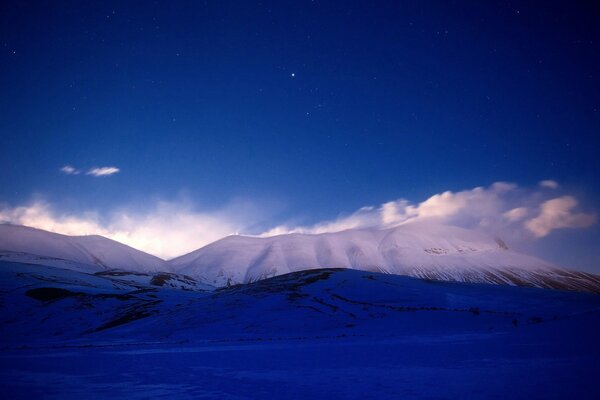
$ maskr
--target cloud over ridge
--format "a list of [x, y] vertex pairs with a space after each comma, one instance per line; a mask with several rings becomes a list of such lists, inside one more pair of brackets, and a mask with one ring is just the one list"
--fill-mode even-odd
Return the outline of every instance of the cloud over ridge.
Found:
[[387, 228], [422, 220], [432, 220], [446, 224], [481, 230], [498, 235], [507, 234], [521, 238], [534, 240], [548, 235], [554, 230], [568, 228], [585, 228], [597, 222], [597, 214], [577, 211], [579, 202], [575, 197], [567, 195], [552, 197], [555, 193], [548, 193], [542, 189], [558, 190], [560, 186], [554, 181], [541, 181], [539, 185], [541, 190], [520, 187], [513, 183], [497, 182], [487, 187], [480, 187], [456, 192], [448, 191], [434, 195], [419, 203], [413, 203], [405, 199], [400, 199], [384, 203], [377, 207], [371, 206], [364, 207], [349, 215], [307, 226], [298, 226], [280, 225], [261, 234], [262, 237], [288, 233], [323, 233], [355, 228]]
[[187, 253], [201, 246], [236, 232], [242, 228], [240, 221], [235, 221], [225, 209], [211, 212], [198, 212], [185, 202], [158, 202], [146, 212], [140, 213], [127, 209], [113, 211], [107, 216], [103, 216], [96, 212], [86, 212], [78, 214], [58, 213], [48, 202], [36, 201], [27, 205], [14, 207], [0, 206], [0, 223], [7, 223], [23, 225], [68, 235], [100, 235], [128, 245], [135, 248], [166, 259]]
[[260, 210], [253, 206], [229, 205], [217, 210], [199, 211], [187, 201], [166, 202], [159, 201], [142, 213], [134, 207], [115, 210], [105, 215], [96, 212], [62, 213], [43, 201], [35, 201], [30, 204], [12, 207], [0, 204], [0, 223], [9, 223], [29, 226], [67, 235], [101, 235], [163, 258], [172, 258], [194, 250], [226, 236], [240, 232], [264, 237], [289, 233], [304, 233], [315, 234], [357, 228], [387, 228], [424, 220], [430, 220], [445, 224], [480, 230], [495, 235], [534, 241], [544, 237], [559, 229], [587, 227], [597, 222], [597, 213], [580, 210], [579, 201], [573, 196], [562, 192], [557, 183], [553, 189], [541, 184], [534, 188], [521, 187], [513, 183], [497, 182], [489, 186], [453, 192], [447, 191], [433, 195], [423, 201], [415, 203], [405, 199], [398, 199], [375, 206], [366, 206], [348, 215], [310, 225], [279, 224], [261, 233], [255, 230], [254, 226], [273, 226]]

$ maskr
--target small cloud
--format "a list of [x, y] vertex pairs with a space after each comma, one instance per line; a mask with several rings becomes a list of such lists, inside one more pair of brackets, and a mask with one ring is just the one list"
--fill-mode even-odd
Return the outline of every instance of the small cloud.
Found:
[[74, 167], [69, 165], [66, 165], [61, 168], [60, 169], [61, 172], [68, 175], [76, 175], [80, 173], [80, 171], [75, 168]]
[[538, 238], [548, 235], [551, 231], [562, 228], [584, 228], [590, 226], [595, 223], [597, 218], [595, 214], [577, 213], [572, 211], [578, 204], [577, 200], [571, 196], [564, 196], [562, 197], [553, 199], [546, 201], [541, 205], [539, 215], [525, 222], [525, 227]]
[[553, 189], [557, 189], [559, 186], [559, 185], [556, 181], [552, 180], [543, 180], [539, 182], [539, 186], [543, 188]]
[[120, 169], [116, 167], [103, 167], [99, 168], [94, 168], [90, 169], [87, 173], [87, 175], [91, 175], [96, 177], [109, 176], [117, 173], [121, 170]]

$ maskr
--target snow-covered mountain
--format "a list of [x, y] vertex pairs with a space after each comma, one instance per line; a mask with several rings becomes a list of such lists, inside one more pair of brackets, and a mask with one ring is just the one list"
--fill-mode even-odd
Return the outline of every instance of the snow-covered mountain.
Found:
[[230, 236], [183, 256], [172, 260], [168, 263], [174, 271], [192, 276], [205, 282], [217, 286], [251, 282], [295, 271], [322, 268], [345, 268], [403, 275], [434, 280], [515, 285], [600, 292], [600, 276], [562, 269], [539, 259], [510, 250], [503, 241], [481, 233], [456, 227], [423, 223], [412, 223], [385, 230], [367, 229], [353, 229], [335, 233], [313, 234], [290, 234], [264, 238], [240, 236]]
[[355, 229], [332, 233], [316, 234], [289, 234], [265, 238], [241, 236], [229, 236], [186, 255], [167, 261], [101, 236], [68, 236], [22, 226], [0, 225], [0, 260], [57, 267], [88, 273], [96, 273], [107, 270], [119, 270], [137, 273], [177, 272], [179, 280], [194, 279], [213, 286], [247, 283], [296, 271], [325, 268], [343, 268], [403, 275], [433, 280], [501, 284], [600, 292], [600, 276], [563, 269], [539, 259], [510, 250], [503, 241], [478, 232], [455, 227], [424, 223], [412, 223], [389, 229]]
[[137, 272], [148, 272], [169, 271], [169, 267], [164, 260], [101, 236], [68, 236], [28, 227], [14, 225], [0, 224], [0, 260], [53, 266], [85, 272], [95, 272], [110, 269], [118, 269]]

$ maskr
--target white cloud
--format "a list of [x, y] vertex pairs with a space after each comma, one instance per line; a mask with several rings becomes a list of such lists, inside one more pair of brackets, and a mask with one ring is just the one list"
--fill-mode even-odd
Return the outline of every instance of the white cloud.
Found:
[[61, 168], [60, 169], [61, 172], [68, 175], [76, 175], [80, 173], [80, 171], [75, 168], [74, 167], [69, 165], [66, 165]]
[[552, 180], [543, 180], [539, 182], [539, 186], [543, 188], [552, 189], [557, 189], [559, 188], [559, 184], [556, 181]]
[[353, 228], [383, 228], [395, 226], [419, 219], [435, 219], [452, 224], [457, 223], [472, 225], [476, 222], [484, 225], [489, 222], [490, 216], [498, 219], [502, 216], [500, 210], [502, 206], [501, 196], [509, 194], [517, 189], [516, 185], [503, 182], [496, 182], [488, 188], [479, 187], [469, 190], [454, 192], [448, 191], [434, 195], [421, 203], [415, 204], [405, 199], [400, 199], [384, 203], [378, 207], [364, 207], [349, 216], [344, 216], [332, 221], [321, 222], [312, 226], [298, 227], [289, 228], [284, 225], [276, 227], [262, 234], [262, 236], [290, 232], [319, 233], [337, 231]]
[[[482, 230], [494, 234], [514, 238], [525, 238], [536, 239], [547, 235], [554, 230], [565, 228], [584, 228], [596, 222], [596, 215], [573, 211], [578, 202], [571, 196], [566, 196], [560, 199], [548, 199], [548, 192], [529, 188], [522, 188], [513, 183], [497, 182], [488, 187], [479, 187], [457, 192], [448, 191], [434, 195], [419, 204], [403, 199], [387, 202], [378, 207], [364, 207], [352, 214], [330, 221], [321, 222], [311, 226], [294, 226], [280, 225], [260, 235], [265, 236], [294, 232], [305, 233], [318, 233], [339, 231], [352, 228], [386, 228], [425, 219], [435, 220], [446, 224]], [[539, 186], [557, 188], [556, 182]]]
[[90, 169], [87, 173], [87, 175], [91, 175], [96, 177], [109, 176], [117, 173], [121, 170], [119, 168], [111, 166], [112, 167], [106, 167], [94, 168]]
[[525, 227], [537, 237], [543, 237], [549, 234], [552, 230], [563, 228], [582, 228], [587, 227], [595, 223], [597, 219], [595, 214], [577, 213], [572, 211], [578, 204], [577, 200], [571, 196], [565, 196], [545, 201], [541, 206], [539, 215], [525, 222]]

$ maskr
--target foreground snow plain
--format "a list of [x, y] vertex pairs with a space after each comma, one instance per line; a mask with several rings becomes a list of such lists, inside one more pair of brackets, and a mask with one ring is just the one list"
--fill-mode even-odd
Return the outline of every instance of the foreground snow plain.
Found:
[[598, 375], [597, 352], [579, 343], [580, 335], [570, 336], [574, 344], [566, 349], [559, 347], [566, 343], [559, 339], [538, 342], [539, 336], [533, 331], [507, 337], [488, 335], [436, 337], [409, 337], [401, 339], [361, 338], [287, 340], [265, 343], [170, 345], [121, 346], [97, 348], [27, 350], [2, 353], [2, 385], [5, 398], [89, 399], [94, 398], [135, 399], [159, 398], [180, 399], [390, 399], [403, 398], [426, 399], [484, 398], [549, 399], [595, 399], [599, 393], [595, 380]]
[[339, 398], [359, 399], [406, 398], [426, 399], [453, 398], [599, 398], [600, 348], [597, 343], [600, 327], [600, 296], [592, 294], [494, 285], [440, 282], [363, 271], [328, 269], [295, 272], [246, 285], [217, 289], [196, 283], [183, 276], [99, 271], [95, 273], [66, 270], [57, 267], [0, 261], [0, 321], [1, 331], [0, 380], [3, 396], [13, 399], [148, 398], [190, 399]]

